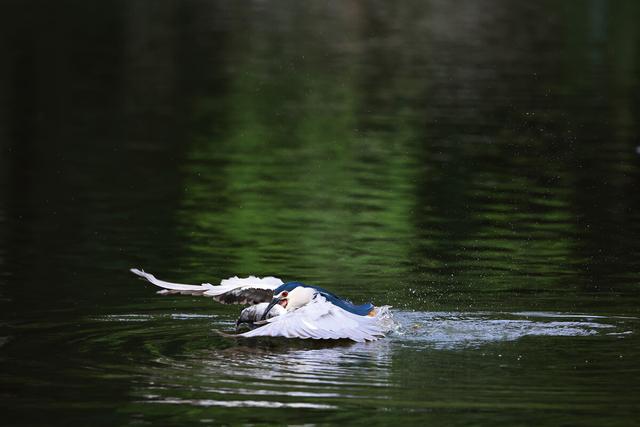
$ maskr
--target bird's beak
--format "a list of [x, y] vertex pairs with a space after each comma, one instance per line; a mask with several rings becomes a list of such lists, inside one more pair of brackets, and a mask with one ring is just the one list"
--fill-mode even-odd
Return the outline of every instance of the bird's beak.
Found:
[[265, 320], [267, 316], [267, 315], [274, 306], [280, 302], [281, 298], [274, 298], [267, 307], [264, 312], [261, 318], [261, 320]]

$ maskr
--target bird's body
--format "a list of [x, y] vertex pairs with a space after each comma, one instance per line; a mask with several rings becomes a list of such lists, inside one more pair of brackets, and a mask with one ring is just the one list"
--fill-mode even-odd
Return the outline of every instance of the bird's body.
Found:
[[248, 326], [250, 330], [238, 335], [242, 337], [279, 336], [290, 338], [335, 339], [350, 339], [354, 341], [372, 341], [385, 335], [391, 323], [387, 306], [375, 307], [371, 304], [356, 305], [324, 289], [298, 282], [283, 283], [280, 279], [272, 277], [260, 278], [252, 276], [243, 279], [236, 277], [224, 280], [217, 286], [206, 283], [199, 285], [185, 285], [158, 280], [153, 275], [137, 269], [130, 269], [133, 273], [162, 288], [159, 294], [185, 294], [211, 297], [222, 303], [238, 303], [251, 305], [242, 311], [236, 323], [237, 327]]

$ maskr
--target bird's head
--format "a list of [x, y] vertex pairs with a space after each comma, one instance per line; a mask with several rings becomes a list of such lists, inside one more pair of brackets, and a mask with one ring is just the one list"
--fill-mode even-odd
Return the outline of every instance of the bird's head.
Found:
[[309, 303], [313, 298], [317, 292], [315, 289], [296, 284], [295, 286], [287, 284], [277, 289], [274, 297], [266, 309], [262, 318], [265, 319], [268, 312], [277, 304], [281, 305], [288, 312], [295, 310]]

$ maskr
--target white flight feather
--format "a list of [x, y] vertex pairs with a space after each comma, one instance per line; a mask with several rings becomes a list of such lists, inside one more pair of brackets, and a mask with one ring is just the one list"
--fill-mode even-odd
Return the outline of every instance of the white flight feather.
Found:
[[191, 285], [167, 282], [157, 279], [154, 275], [132, 267], [131, 272], [147, 280], [151, 283], [159, 287], [166, 289], [182, 291], [204, 291], [203, 295], [210, 296], [218, 296], [238, 288], [243, 289], [255, 288], [262, 289], [274, 289], [283, 284], [282, 280], [271, 276], [262, 278], [251, 276], [244, 278], [238, 278], [237, 276], [227, 279], [222, 280], [220, 285], [215, 286], [208, 283], [204, 283], [200, 285]]
[[298, 309], [269, 319], [265, 325], [239, 335], [245, 337], [270, 336], [274, 337], [279, 336], [290, 338], [313, 339], [349, 339], [359, 342], [375, 340], [384, 336], [385, 332], [377, 316], [361, 316], [348, 312], [329, 302], [322, 295], [317, 295], [312, 301]]

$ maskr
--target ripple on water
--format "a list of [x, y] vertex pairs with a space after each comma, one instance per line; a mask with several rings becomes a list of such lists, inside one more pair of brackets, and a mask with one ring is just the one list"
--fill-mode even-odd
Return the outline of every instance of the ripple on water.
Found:
[[[476, 313], [454, 312], [423, 312], [393, 311], [393, 320], [395, 325], [388, 339], [362, 345], [340, 342], [326, 342], [277, 339], [240, 340], [236, 346], [231, 339], [225, 351], [226, 362], [232, 369], [255, 370], [250, 376], [259, 377], [265, 365], [277, 367], [282, 358], [282, 352], [286, 351], [288, 362], [269, 375], [275, 375], [283, 369], [289, 378], [303, 378], [310, 372], [323, 372], [322, 381], [330, 381], [333, 373], [341, 376], [355, 364], [369, 362], [374, 358], [376, 364], [385, 364], [380, 346], [385, 345], [409, 344], [425, 348], [448, 349], [477, 346], [492, 342], [516, 340], [528, 336], [555, 336], [574, 337], [596, 335], [604, 332], [608, 335], [629, 335], [631, 331], [623, 330], [624, 320], [638, 320], [634, 317], [608, 316], [584, 314], [545, 312], [523, 312], [503, 313], [481, 312]], [[157, 328], [158, 333], [166, 333], [176, 326], [175, 321], [197, 322], [194, 327], [184, 328], [184, 335], [199, 336], [204, 340], [203, 331], [208, 335], [212, 330], [233, 328], [233, 322], [224, 316], [184, 313], [166, 314], [126, 314], [102, 316], [93, 320], [124, 323], [137, 322], [155, 322], [150, 328]], [[340, 360], [342, 365], [327, 367], [326, 360]], [[321, 344], [321, 349], [308, 347]], [[304, 346], [297, 352], [295, 346]], [[374, 351], [369, 351], [373, 346], [377, 346]]]
[[259, 400], [244, 400], [230, 401], [206, 399], [167, 399], [153, 400], [153, 398], [145, 402], [150, 403], [154, 403], [188, 405], [207, 407], [215, 406], [219, 407], [236, 408], [248, 407], [274, 409], [290, 408], [297, 409], [337, 409], [337, 406], [325, 404], [294, 402], [261, 401]]
[[219, 317], [215, 315], [209, 315], [185, 313], [174, 313], [170, 314], [156, 314], [152, 315], [148, 314], [131, 314], [109, 315], [102, 316], [93, 318], [94, 320], [103, 321], [126, 322], [133, 322], [138, 321], [142, 322], [147, 321], [151, 321], [161, 319], [167, 319], [167, 318], [179, 320], [198, 319], [213, 319]]
[[[153, 363], [139, 364], [136, 371], [138, 378], [132, 391], [139, 404], [187, 405], [196, 407], [293, 409], [332, 410], [343, 407], [345, 402], [389, 401], [392, 391], [398, 389], [397, 378], [393, 377], [394, 356], [401, 350], [432, 351], [456, 351], [533, 336], [562, 337], [566, 338], [616, 334], [622, 339], [632, 332], [621, 318], [581, 314], [524, 312], [507, 313], [419, 312], [395, 311], [396, 329], [388, 338], [369, 343], [324, 342], [280, 339], [236, 340], [215, 336], [213, 329], [233, 329], [233, 324], [227, 316], [193, 315], [188, 313], [143, 315], [129, 314], [99, 317], [100, 322], [116, 322], [125, 329], [111, 331], [112, 339], [99, 338], [100, 342], [115, 342], [119, 348], [144, 346], [153, 356]], [[141, 328], [140, 321], [150, 322]]]

